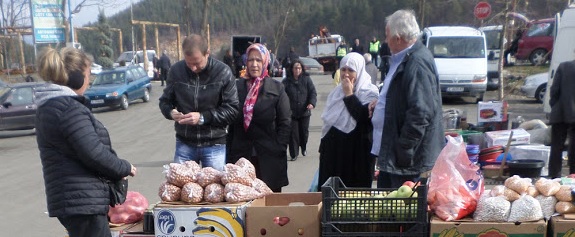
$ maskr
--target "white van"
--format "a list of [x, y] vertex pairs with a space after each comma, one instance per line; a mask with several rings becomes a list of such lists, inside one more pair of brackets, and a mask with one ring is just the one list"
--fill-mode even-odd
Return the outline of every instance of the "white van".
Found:
[[444, 26], [442, 27], [428, 27], [423, 30], [422, 39], [423, 43], [427, 46], [434, 56], [439, 75], [442, 97], [456, 97], [469, 96], [476, 97], [476, 101], [482, 101], [487, 85], [487, 55], [485, 34], [476, 28], [459, 26]]
[[544, 112], [548, 114], [551, 112], [551, 108], [549, 104], [549, 96], [550, 88], [552, 85], [554, 75], [559, 64], [566, 61], [575, 60], [575, 45], [574, 41], [575, 37], [575, 3], [564, 10], [561, 16], [556, 17], [556, 24], [557, 29], [556, 36], [553, 47], [553, 52], [549, 69], [548, 74], [549, 79], [547, 85], [547, 89], [544, 98]]
[[[118, 58], [114, 64], [113, 63], [113, 67], [124, 66], [126, 66], [134, 64], [138, 64], [142, 67], [145, 68], [143, 63], [144, 59], [143, 51], [136, 51], [136, 54], [134, 54], [134, 51], [124, 51]], [[154, 71], [155, 69], [153, 65], [153, 59], [155, 55], [156, 57], [156, 52], [153, 50], [146, 50], [148, 63], [147, 73], [150, 78], [154, 78]]]

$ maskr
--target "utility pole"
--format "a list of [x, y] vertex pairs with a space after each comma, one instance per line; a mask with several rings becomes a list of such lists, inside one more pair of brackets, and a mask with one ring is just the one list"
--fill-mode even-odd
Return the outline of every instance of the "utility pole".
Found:
[[130, 0], [130, 16], [132, 25], [131, 26], [131, 31], [132, 47], [132, 51], [134, 54], [135, 56], [135, 45], [134, 32], [133, 15], [133, 4], [132, 0]]
[[73, 19], [73, 14], [71, 8], [71, 1], [73, 0], [68, 0], [68, 10], [69, 16], [68, 20], [69, 24], [70, 42], [73, 43], [75, 42], [74, 34]]
[[[500, 101], [503, 99], [504, 95], [504, 79], [503, 72], [504, 54], [500, 53], [498, 69], [499, 75], [498, 101], [499, 100]], [[502, 30], [503, 34], [500, 39], [500, 49], [504, 49], [504, 45], [505, 40], [507, 37], [507, 30], [509, 22], [509, 1], [506, 1], [506, 6], [504, 12], [504, 19], [505, 19]]]

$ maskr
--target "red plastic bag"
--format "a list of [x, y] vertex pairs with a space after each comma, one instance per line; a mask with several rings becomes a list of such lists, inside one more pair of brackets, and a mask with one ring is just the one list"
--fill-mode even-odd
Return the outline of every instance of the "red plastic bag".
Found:
[[439, 217], [445, 221], [449, 221], [461, 219], [474, 212], [480, 197], [484, 190], [484, 181], [483, 176], [478, 166], [472, 163], [469, 159], [466, 152], [466, 146], [461, 136], [456, 137], [446, 136], [447, 143], [439, 155], [433, 168], [429, 179], [428, 202], [432, 211]]
[[124, 224], [135, 223], [143, 219], [143, 215], [147, 208], [149, 204], [147, 199], [141, 194], [137, 192], [132, 191], [128, 191], [126, 201], [122, 204], [114, 207], [110, 207], [108, 214], [109, 219], [110, 223], [117, 224]]

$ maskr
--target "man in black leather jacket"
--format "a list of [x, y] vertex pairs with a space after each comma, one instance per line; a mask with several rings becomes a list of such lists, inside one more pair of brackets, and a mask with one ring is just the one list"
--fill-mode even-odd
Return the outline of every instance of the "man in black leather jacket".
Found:
[[176, 140], [176, 148], [174, 161], [180, 163], [191, 160], [201, 163], [204, 167], [208, 166], [222, 171], [225, 164], [226, 138], [226, 127], [237, 117], [239, 110], [239, 105], [235, 80], [230, 68], [223, 63], [211, 57], [206, 38], [199, 35], [192, 35], [183, 40], [182, 49], [185, 58], [172, 66], [168, 74], [167, 85], [160, 99], [159, 106], [162, 113], [166, 119], [175, 120]]

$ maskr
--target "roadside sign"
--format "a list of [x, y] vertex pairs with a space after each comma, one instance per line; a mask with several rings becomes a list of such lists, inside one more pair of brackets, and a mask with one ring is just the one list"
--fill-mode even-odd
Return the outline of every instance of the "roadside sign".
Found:
[[63, 14], [64, 10], [63, 0], [30, 0], [34, 36], [35, 43], [57, 43], [65, 41], [65, 35], [64, 18]]
[[480, 2], [478, 3], [477, 3], [474, 9], [474, 13], [475, 17], [481, 20], [487, 18], [491, 13], [491, 7], [489, 3], [485, 2]]

